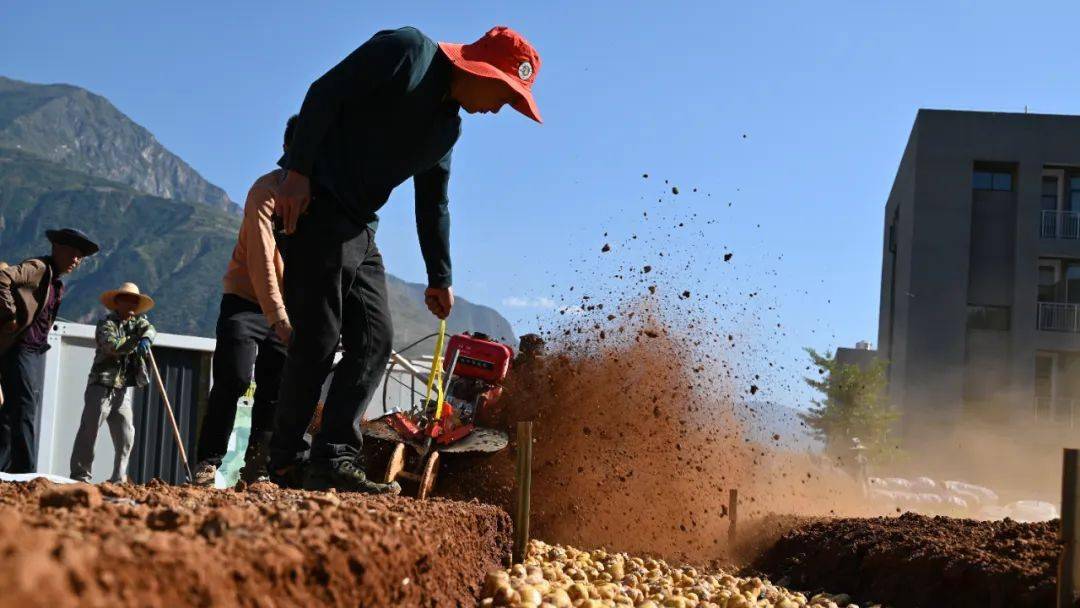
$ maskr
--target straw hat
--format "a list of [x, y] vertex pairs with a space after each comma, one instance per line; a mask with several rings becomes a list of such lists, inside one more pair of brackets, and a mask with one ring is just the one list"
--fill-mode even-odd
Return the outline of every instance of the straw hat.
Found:
[[120, 288], [104, 292], [100, 297], [101, 303], [107, 308], [111, 310], [116, 310], [115, 300], [117, 296], [126, 294], [138, 296], [140, 302], [139, 306], [135, 309], [135, 314], [142, 314], [148, 311], [154, 307], [154, 300], [150, 297], [141, 293], [137, 285], [130, 282], [125, 282]]

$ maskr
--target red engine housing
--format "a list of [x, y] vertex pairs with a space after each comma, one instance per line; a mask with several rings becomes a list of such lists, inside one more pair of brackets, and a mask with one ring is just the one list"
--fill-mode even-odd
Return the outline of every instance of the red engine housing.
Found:
[[482, 334], [478, 336], [464, 333], [451, 336], [445, 354], [444, 365], [449, 366], [454, 359], [455, 353], [460, 353], [453, 371], [453, 375], [465, 378], [475, 378], [492, 385], [500, 385], [507, 375], [513, 356], [513, 350], [506, 345], [487, 339]]

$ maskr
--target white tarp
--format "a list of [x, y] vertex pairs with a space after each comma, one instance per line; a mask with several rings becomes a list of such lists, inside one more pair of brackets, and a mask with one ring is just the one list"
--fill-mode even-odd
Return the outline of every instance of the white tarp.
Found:
[[12, 474], [0, 472], [0, 481], [7, 482], [28, 482], [38, 478], [44, 478], [54, 483], [61, 484], [77, 483], [75, 480], [57, 475], [49, 474], [28, 473], [18, 474]]

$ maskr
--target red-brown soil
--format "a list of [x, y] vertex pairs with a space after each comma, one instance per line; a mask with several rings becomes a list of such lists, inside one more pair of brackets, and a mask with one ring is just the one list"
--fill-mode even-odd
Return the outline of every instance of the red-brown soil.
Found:
[[0, 483], [0, 606], [33, 606], [299, 606], [322, 605], [377, 606], [446, 606], [471, 605], [487, 571], [502, 567], [509, 554], [511, 524], [506, 513], [496, 507], [443, 500], [414, 501], [406, 498], [279, 490], [270, 486], [256, 490], [228, 491], [151, 484], [147, 485], [58, 486], [41, 479], [27, 484]]
[[[515, 367], [505, 391], [505, 419], [498, 424], [513, 436], [516, 420], [533, 420], [532, 537], [553, 543], [659, 556], [676, 561], [702, 563], [718, 559], [736, 560], [740, 557], [726, 545], [728, 490], [739, 489], [741, 518], [745, 521], [773, 512], [811, 515], [864, 514], [861, 495], [852, 479], [813, 464], [806, 456], [780, 450], [785, 438], [777, 437], [773, 446], [748, 440], [743, 427], [748, 414], [735, 404], [722, 366], [707, 367], [692, 358], [693, 346], [654, 318], [640, 312], [611, 332], [622, 337], [587, 343], [558, 343], [552, 355]], [[437, 488], [439, 495], [497, 504], [512, 512], [515, 444], [506, 451], [488, 456], [446, 455]]]
[[1057, 538], [1058, 521], [1026, 524], [1012, 521], [979, 521], [905, 514], [898, 517], [883, 518], [818, 520], [796, 528], [777, 541], [755, 564], [755, 569], [771, 577], [774, 582], [793, 588], [814, 591], [823, 589], [840, 590], [866, 602], [878, 602], [897, 608], [934, 607], [981, 608], [1030, 608], [1054, 606], [1058, 549]]

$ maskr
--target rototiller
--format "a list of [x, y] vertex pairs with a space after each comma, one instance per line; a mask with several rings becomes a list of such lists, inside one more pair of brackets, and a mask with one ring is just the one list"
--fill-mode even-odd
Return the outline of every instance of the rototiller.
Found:
[[[430, 372], [426, 376], [399, 353], [393, 353], [384, 381], [384, 406], [387, 383], [396, 380], [391, 374], [395, 366], [399, 366], [426, 384], [424, 397], [417, 406], [407, 410], [395, 409], [380, 417], [362, 424], [362, 432], [366, 436], [394, 443], [384, 478], [386, 483], [400, 479], [416, 482], [418, 486], [417, 498], [426, 498], [435, 483], [441, 453], [494, 453], [508, 446], [508, 435], [501, 431], [479, 425], [498, 416], [499, 410], [497, 402], [502, 393], [502, 384], [508, 374], [513, 356], [512, 349], [478, 332], [453, 335], [446, 341], [446, 324], [441, 321]], [[415, 460], [406, 458], [406, 444], [417, 454]], [[409, 470], [406, 460], [413, 460], [418, 465]], [[449, 362], [444, 373], [443, 362]]]

